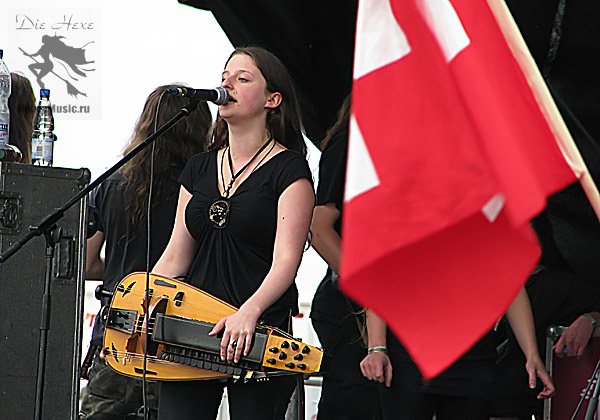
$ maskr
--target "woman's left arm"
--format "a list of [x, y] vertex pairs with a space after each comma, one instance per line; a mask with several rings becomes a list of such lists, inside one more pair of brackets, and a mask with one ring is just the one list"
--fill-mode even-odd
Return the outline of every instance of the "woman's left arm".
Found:
[[529, 384], [531, 389], [535, 388], [536, 382], [536, 377], [539, 377], [543, 385], [543, 390], [538, 394], [538, 398], [550, 398], [555, 392], [554, 385], [545, 367], [540, 358], [535, 337], [535, 330], [529, 297], [523, 287], [505, 314], [507, 319], [526, 358], [526, 368], [529, 378]]
[[[209, 334], [214, 335], [225, 327], [221, 343], [221, 358], [237, 362], [244, 355], [249, 353], [256, 324], [262, 313], [280, 298], [294, 281], [302, 256], [307, 238], [314, 204], [314, 191], [310, 182], [304, 178], [296, 181], [286, 188], [279, 198], [278, 205], [277, 227], [271, 268], [258, 289], [239, 309], [236, 313], [220, 320]], [[231, 342], [237, 342], [235, 348], [227, 344]]]

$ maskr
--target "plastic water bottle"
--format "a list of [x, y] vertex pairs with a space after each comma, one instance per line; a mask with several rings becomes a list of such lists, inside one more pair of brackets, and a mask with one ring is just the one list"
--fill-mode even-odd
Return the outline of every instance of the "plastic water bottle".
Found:
[[10, 116], [8, 102], [11, 92], [11, 80], [10, 73], [3, 60], [3, 50], [0, 48], [0, 161], [20, 161], [22, 156], [20, 151], [16, 147], [9, 145], [9, 128]]
[[34, 122], [34, 129], [32, 141], [32, 161], [34, 165], [43, 166], [52, 166], [53, 156], [53, 150], [54, 142], [56, 137], [53, 133], [54, 126], [54, 122], [50, 100], [50, 89], [40, 89], [40, 99], [36, 111]]

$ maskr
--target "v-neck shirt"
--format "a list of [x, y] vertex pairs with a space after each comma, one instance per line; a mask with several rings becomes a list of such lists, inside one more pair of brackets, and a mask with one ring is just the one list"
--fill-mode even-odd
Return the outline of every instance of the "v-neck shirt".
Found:
[[[185, 210], [185, 220], [188, 231], [197, 242], [198, 247], [188, 274], [188, 282], [238, 308], [256, 291], [271, 268], [277, 224], [278, 201], [282, 193], [295, 181], [305, 178], [312, 182], [312, 177], [306, 159], [296, 152], [284, 150], [265, 162], [245, 178], [228, 198], [229, 212], [226, 225], [220, 228], [209, 219], [209, 208], [217, 200], [222, 198], [218, 186], [219, 163], [216, 150], [196, 155], [188, 162], [179, 179], [182, 185], [192, 196]], [[298, 290], [294, 282], [277, 302], [272, 305], [262, 316], [268, 325], [286, 328], [290, 312], [297, 313]]]

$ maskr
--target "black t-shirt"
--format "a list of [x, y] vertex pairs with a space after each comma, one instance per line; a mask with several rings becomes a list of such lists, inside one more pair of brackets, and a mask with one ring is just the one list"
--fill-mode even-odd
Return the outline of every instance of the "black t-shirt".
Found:
[[[146, 271], [146, 255], [147, 231], [145, 221], [141, 228], [133, 229], [127, 212], [123, 194], [123, 188], [119, 185], [121, 181], [121, 175], [117, 172], [106, 180], [92, 192], [91, 202], [100, 215], [100, 223], [98, 229], [104, 233], [106, 243], [105, 256], [105, 267], [103, 279], [104, 288], [111, 291], [122, 278], [135, 271]], [[152, 212], [150, 255], [150, 268], [155, 264], [166, 247], [174, 224], [179, 188], [177, 177], [182, 170], [174, 169], [166, 187], [168, 192], [167, 196]]]
[[[147, 231], [145, 221], [142, 228], [134, 229], [131, 225], [130, 218], [126, 210], [123, 188], [120, 184], [122, 177], [119, 171], [108, 178], [91, 193], [91, 205], [99, 214], [99, 223], [98, 230], [104, 233], [106, 247], [105, 252], [105, 266], [103, 278], [103, 289], [113, 291], [117, 284], [128, 274], [138, 271], [146, 271], [146, 255]], [[158, 206], [154, 207], [152, 213], [150, 257], [150, 269], [156, 263], [164, 250], [169, 240], [174, 223], [177, 204], [177, 198], [180, 187], [177, 178], [181, 172], [181, 168], [173, 168], [165, 189], [168, 193]], [[94, 330], [92, 339], [94, 344], [101, 344], [103, 331], [102, 326], [97, 324]]]
[[[278, 199], [289, 185], [302, 178], [312, 181], [311, 173], [306, 160], [300, 154], [287, 150], [279, 153], [252, 172], [237, 188], [228, 200], [230, 208], [226, 225], [219, 227], [209, 219], [209, 207], [217, 200], [222, 199], [218, 187], [217, 151], [197, 155], [189, 161], [180, 178], [181, 184], [193, 195], [185, 211], [185, 219], [188, 230], [199, 244], [189, 272], [188, 281], [193, 285], [235, 306], [239, 307], [256, 291], [271, 268], [277, 224]], [[287, 329], [290, 312], [297, 313], [298, 290], [293, 283], [282, 297], [263, 314], [263, 319], [269, 325]]]
[[343, 197], [346, 171], [347, 151], [348, 140], [347, 142], [348, 133], [346, 129], [330, 140], [322, 154], [319, 163], [319, 182], [317, 190], [316, 206], [332, 203], [339, 210], [340, 216], [334, 225], [334, 229], [341, 237], [342, 229]]
[[[316, 205], [334, 204], [341, 214], [334, 225], [334, 229], [341, 237], [342, 225], [343, 199], [347, 153], [347, 140], [348, 134], [347, 130], [343, 130], [331, 139], [322, 153], [319, 163], [319, 178]], [[360, 307], [341, 292], [338, 284], [332, 277], [331, 269], [328, 269], [325, 277], [321, 282], [315, 294], [311, 308], [311, 318], [321, 321], [340, 324], [345, 318], [361, 311]]]

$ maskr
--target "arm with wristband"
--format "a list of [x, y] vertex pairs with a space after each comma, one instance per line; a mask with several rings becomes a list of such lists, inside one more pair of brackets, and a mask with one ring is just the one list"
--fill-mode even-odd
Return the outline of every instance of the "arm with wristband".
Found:
[[368, 351], [367, 356], [361, 361], [360, 366], [362, 374], [368, 379], [383, 383], [390, 388], [392, 377], [392, 365], [387, 353], [386, 340], [386, 334], [387, 328], [385, 322], [371, 310], [367, 310], [367, 315]]

